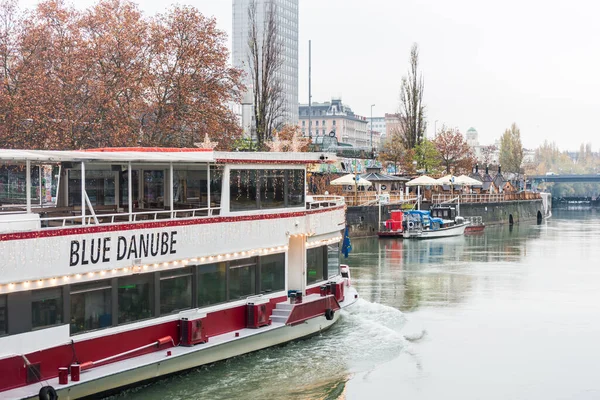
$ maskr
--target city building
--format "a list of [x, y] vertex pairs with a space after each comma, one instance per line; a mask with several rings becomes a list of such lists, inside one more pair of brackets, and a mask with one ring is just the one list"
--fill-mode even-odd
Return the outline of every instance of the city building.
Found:
[[395, 133], [399, 133], [401, 129], [401, 118], [399, 113], [391, 113], [393, 114], [386, 113], [384, 117], [384, 121], [386, 130], [385, 136], [388, 137]]
[[371, 137], [367, 133], [367, 118], [355, 114], [350, 107], [342, 103], [342, 99], [333, 99], [329, 102], [319, 103], [313, 102], [310, 108], [310, 130], [309, 127], [309, 108], [308, 104], [301, 104], [299, 107], [299, 122], [303, 135], [312, 137], [329, 135], [336, 136], [338, 142], [349, 144], [356, 147], [360, 147], [369, 148], [378, 146], [380, 139], [380, 135], [373, 134], [373, 146], [371, 146]]
[[471, 127], [467, 130], [466, 134], [466, 138], [465, 138], [467, 143], [470, 147], [474, 147], [479, 146], [478, 133], [476, 129], [472, 127]]
[[[299, 0], [255, 0], [257, 4], [257, 23], [259, 30], [259, 39], [263, 36], [261, 29], [264, 25], [265, 18], [269, 3], [274, 3], [278, 30], [278, 37], [283, 47], [283, 63], [277, 75], [283, 86], [285, 97], [285, 109], [284, 124], [296, 125], [298, 121], [298, 78], [299, 74], [298, 70]], [[251, 24], [248, 15], [248, 7], [254, 0], [233, 0], [233, 21], [232, 46], [233, 66], [241, 69], [246, 73], [244, 83], [247, 88], [247, 92], [242, 103], [243, 110], [241, 114], [244, 120], [241, 125], [246, 133], [248, 126], [252, 126], [252, 82], [250, 76], [248, 35]]]
[[[385, 117], [368, 117], [367, 131], [370, 136], [371, 131], [373, 132], [373, 136], [374, 148], [377, 149], [381, 147], [384, 141], [386, 136], [386, 132]], [[375, 138], [376, 137], [379, 139], [375, 140]]]
[[368, 117], [367, 120], [368, 120], [367, 129], [369, 131], [373, 130], [374, 132], [378, 132], [380, 135], [385, 137], [386, 132], [386, 128], [385, 117], [372, 117], [372, 119]]

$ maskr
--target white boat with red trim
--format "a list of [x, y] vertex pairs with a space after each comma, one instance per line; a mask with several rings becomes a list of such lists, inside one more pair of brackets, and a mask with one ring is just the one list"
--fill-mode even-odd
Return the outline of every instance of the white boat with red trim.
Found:
[[359, 296], [350, 284], [349, 267], [339, 265], [341, 233], [345, 226], [345, 205], [342, 196], [305, 196], [307, 164], [335, 161], [335, 156], [315, 153], [230, 153], [201, 149], [149, 149], [138, 148], [85, 151], [46, 151], [0, 150], [0, 372], [0, 398], [73, 399], [93, 395], [311, 335], [327, 329], [340, 318], [339, 310], [354, 303]]

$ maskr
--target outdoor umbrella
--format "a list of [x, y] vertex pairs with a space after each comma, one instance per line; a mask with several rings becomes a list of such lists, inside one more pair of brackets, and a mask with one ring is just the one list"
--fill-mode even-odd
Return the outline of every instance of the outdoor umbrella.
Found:
[[481, 186], [482, 182], [476, 179], [470, 177], [466, 175], [461, 175], [457, 177], [456, 177], [454, 183], [459, 185], [468, 186]]
[[348, 174], [336, 179], [335, 179], [330, 182], [331, 185], [337, 185], [342, 186], [346, 185], [355, 186], [371, 186], [371, 182], [357, 175], [353, 174]]
[[440, 178], [436, 180], [437, 184], [440, 185], [451, 185], [458, 184], [456, 181], [456, 177], [452, 175], [447, 175], [445, 176]]
[[430, 177], [425, 175], [419, 177], [409, 181], [404, 185], [409, 186], [432, 186], [439, 185], [439, 184], [436, 179]]
[[410, 181], [405, 184], [407, 186], [417, 186], [417, 208], [420, 209], [420, 187], [423, 186], [434, 186], [439, 184], [435, 179], [425, 175], [423, 175]]

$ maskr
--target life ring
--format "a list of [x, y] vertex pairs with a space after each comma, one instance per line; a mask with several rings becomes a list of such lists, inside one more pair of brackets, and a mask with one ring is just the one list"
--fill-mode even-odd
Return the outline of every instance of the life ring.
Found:
[[408, 223], [408, 227], [410, 228], [414, 228], [415, 225], [413, 221], [409, 221]]
[[39, 400], [57, 400], [58, 396], [56, 390], [51, 386], [45, 386], [40, 389], [38, 396]]
[[328, 320], [332, 320], [334, 317], [334, 310], [332, 309], [326, 309], [325, 314], [325, 318]]

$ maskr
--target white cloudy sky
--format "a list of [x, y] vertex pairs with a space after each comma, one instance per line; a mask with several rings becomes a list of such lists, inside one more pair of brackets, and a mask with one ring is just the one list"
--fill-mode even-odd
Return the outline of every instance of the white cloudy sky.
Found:
[[[600, 3], [580, 0], [505, 0], [497, 2], [474, 0], [300, 0], [300, 102], [306, 103], [308, 96], [308, 40], [312, 39], [313, 57], [313, 101], [328, 101], [332, 96], [340, 97], [358, 113], [369, 117], [371, 104], [375, 104], [374, 116], [397, 111], [401, 76], [407, 72], [410, 47], [414, 41], [420, 45], [430, 136], [436, 120], [438, 128], [445, 124], [465, 132], [471, 125], [477, 129], [482, 143], [492, 143], [514, 121], [520, 126], [524, 146], [534, 148], [545, 140], [554, 141], [563, 149], [578, 149], [581, 142], [591, 142], [596, 151], [600, 145], [597, 113], [600, 89], [600, 24], [596, 22], [600, 11]], [[181, 0], [180, 3], [193, 5], [207, 15], [215, 16], [221, 29], [231, 34], [231, 0]], [[163, 11], [167, 3], [154, 0], [137, 0], [147, 15]], [[21, 0], [21, 7], [32, 7], [36, 0]], [[80, 0], [75, 3], [82, 7], [92, 4], [93, 0]]]

